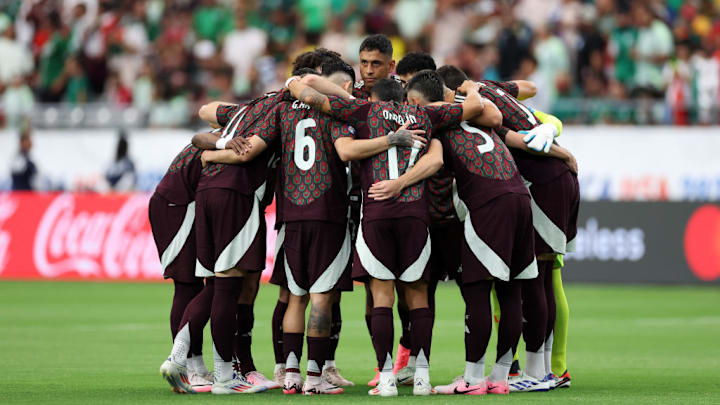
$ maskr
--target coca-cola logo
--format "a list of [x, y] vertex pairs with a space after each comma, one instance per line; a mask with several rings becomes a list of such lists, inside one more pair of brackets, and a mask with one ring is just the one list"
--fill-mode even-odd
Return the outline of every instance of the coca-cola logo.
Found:
[[121, 277], [134, 278], [160, 278], [162, 272], [156, 248], [148, 225], [147, 206], [147, 196], [135, 195], [128, 198], [119, 209], [108, 211], [94, 209], [77, 209], [76, 198], [74, 194], [61, 194], [52, 201], [42, 216], [35, 237], [33, 249], [33, 259], [38, 272], [45, 277], [57, 277], [69, 272], [75, 272], [84, 277], [91, 276], [117, 278]]
[[6, 194], [0, 194], [0, 274], [4, 270], [10, 258], [10, 253], [9, 248], [11, 241], [11, 233], [2, 229], [4, 223], [13, 215], [17, 208], [17, 202], [12, 199], [9, 194], [5, 193]]

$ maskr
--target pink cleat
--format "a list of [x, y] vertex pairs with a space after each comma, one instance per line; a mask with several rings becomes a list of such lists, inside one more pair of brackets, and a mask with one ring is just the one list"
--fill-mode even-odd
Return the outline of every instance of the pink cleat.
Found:
[[455, 394], [460, 395], [485, 395], [487, 392], [487, 386], [485, 380], [476, 385], [472, 385], [464, 380], [464, 376], [457, 376], [450, 385], [436, 386], [435, 391], [439, 394], [451, 395]]
[[377, 367], [373, 370], [375, 371], [375, 375], [373, 379], [368, 382], [367, 385], [371, 387], [376, 387], [379, 381], [380, 377], [380, 373], [378, 368]]
[[410, 353], [410, 349], [406, 348], [401, 344], [398, 344], [397, 354], [396, 355], [396, 360], [393, 369], [393, 375], [397, 375], [398, 371], [406, 367], [408, 364]]
[[507, 380], [498, 382], [492, 382], [486, 379], [487, 389], [487, 394], [509, 394], [509, 385]]
[[257, 371], [252, 371], [245, 375], [246, 380], [253, 385], [258, 386], [263, 386], [268, 390], [281, 388], [281, 384], [276, 383], [275, 381], [271, 380], [266, 377], [261, 373]]

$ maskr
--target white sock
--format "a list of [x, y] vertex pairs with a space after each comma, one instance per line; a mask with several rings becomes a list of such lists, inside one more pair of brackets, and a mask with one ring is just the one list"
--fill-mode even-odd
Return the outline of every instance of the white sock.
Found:
[[187, 366], [187, 356], [189, 351], [190, 345], [189, 322], [188, 322], [179, 330], [175, 338], [171, 352], [170, 356], [174, 362], [182, 366]]
[[309, 373], [317, 374], [321, 374], [321, 371], [315, 360], [309, 359], [307, 365], [307, 379], [308, 383], [315, 385], [320, 384], [321, 380], [321, 375], [312, 375]]
[[274, 373], [277, 373], [279, 370], [284, 369], [285, 369], [285, 363], [276, 363], [274, 369]]
[[214, 378], [215, 382], [224, 382], [233, 379], [234, 371], [232, 361], [224, 361], [215, 348], [214, 343], [213, 346], [214, 368]]
[[416, 368], [417, 361], [417, 357], [415, 356], [409, 356], [408, 358], [408, 362], [406, 367], [411, 368]]
[[392, 359], [390, 354], [388, 353], [386, 357], [386, 360], [380, 372], [380, 376], [379, 383], [386, 384], [395, 383], [395, 377], [392, 371], [393, 365]]
[[479, 361], [475, 362], [470, 362], [466, 361], [465, 371], [463, 378], [465, 381], [471, 385], [476, 385], [480, 383], [484, 378], [485, 358], [484, 360], [484, 355]]
[[421, 349], [416, 358], [412, 355], [409, 359], [408, 366], [410, 367], [412, 361], [412, 365], [415, 369], [414, 378], [416, 379], [421, 378], [428, 382], [429, 382], [429, 363], [424, 353], [424, 349]]
[[545, 377], [545, 355], [544, 348], [542, 345], [539, 350], [535, 352], [526, 351], [526, 364], [524, 372], [528, 375], [534, 378], [541, 380]]
[[545, 356], [545, 370], [544, 377], [552, 373], [551, 360], [552, 362], [552, 349], [554, 334], [555, 333], [551, 332], [545, 343], [544, 352]]
[[508, 378], [509, 371], [511, 367], [513, 359], [513, 355], [512, 350], [509, 349], [506, 353], [502, 355], [500, 359], [496, 362], [493, 368], [489, 377], [489, 381], [494, 382], [506, 382]]
[[335, 364], [335, 360], [326, 360], [324, 365], [323, 366], [323, 371], [330, 367], [336, 367]]

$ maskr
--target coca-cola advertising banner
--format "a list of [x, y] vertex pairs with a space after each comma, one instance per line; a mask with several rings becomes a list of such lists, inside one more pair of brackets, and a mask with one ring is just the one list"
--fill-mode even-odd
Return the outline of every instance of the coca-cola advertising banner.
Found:
[[[149, 194], [115, 194], [29, 193], [0, 193], [0, 279], [36, 279], [135, 280], [162, 280], [162, 270], [148, 220], [148, 208]], [[271, 230], [268, 234], [268, 247], [267, 268], [272, 269], [275, 235]], [[275, 214], [271, 205], [266, 216], [269, 229], [273, 229]]]

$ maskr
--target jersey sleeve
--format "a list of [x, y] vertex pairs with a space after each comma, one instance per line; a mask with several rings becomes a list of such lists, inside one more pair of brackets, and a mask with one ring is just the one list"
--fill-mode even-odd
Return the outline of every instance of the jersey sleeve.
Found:
[[433, 130], [440, 130], [458, 125], [462, 122], [463, 108], [461, 104], [446, 104], [438, 106], [426, 106], [425, 109], [430, 119]]
[[514, 97], [517, 98], [519, 94], [519, 86], [515, 82], [509, 81], [500, 81], [484, 80], [480, 82], [482, 84], [494, 86], [499, 88], [503, 90]]
[[230, 120], [239, 109], [241, 107], [238, 105], [228, 105], [222, 104], [217, 106], [216, 113], [216, 120], [221, 127], [225, 127]]
[[281, 134], [281, 112], [285, 104], [286, 103], [278, 103], [270, 112], [270, 113], [259, 122], [253, 130], [252, 135], [256, 135], [259, 137], [269, 145], [273, 143], [275, 140], [280, 138]]
[[345, 99], [340, 97], [329, 95], [328, 97], [331, 107], [330, 115], [335, 118], [353, 125], [357, 125], [367, 120], [368, 113], [371, 107], [371, 103], [367, 100], [353, 99]]
[[506, 141], [506, 137], [509, 130], [507, 127], [502, 126], [498, 128], [494, 128], [493, 130], [495, 133], [503, 142], [504, 144]]
[[355, 130], [352, 126], [345, 123], [335, 121], [332, 125], [330, 133], [331, 140], [333, 143], [340, 138], [345, 137], [349, 137], [354, 138]]

